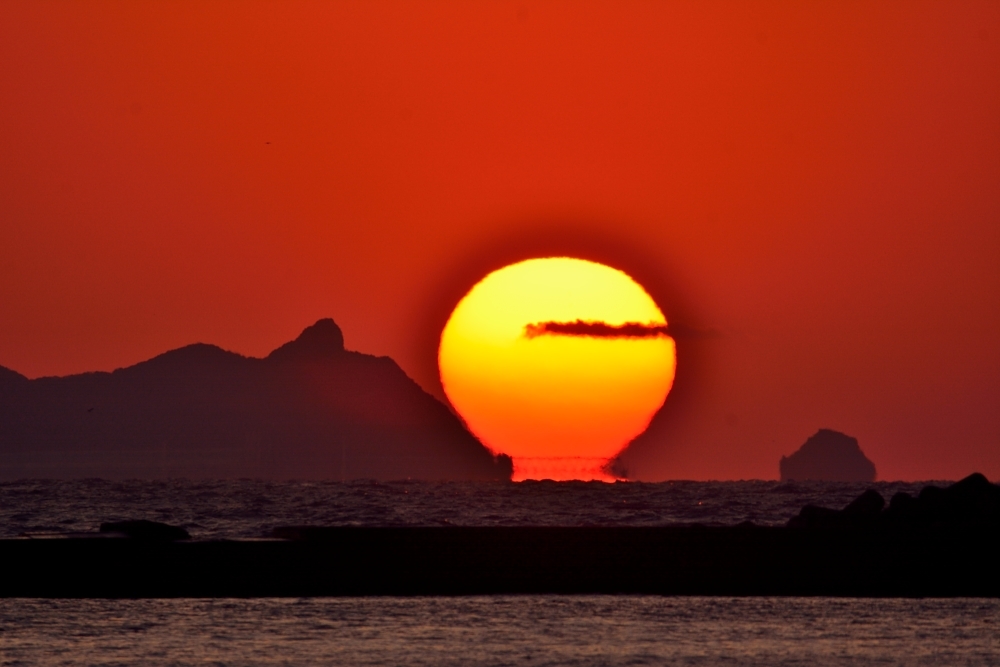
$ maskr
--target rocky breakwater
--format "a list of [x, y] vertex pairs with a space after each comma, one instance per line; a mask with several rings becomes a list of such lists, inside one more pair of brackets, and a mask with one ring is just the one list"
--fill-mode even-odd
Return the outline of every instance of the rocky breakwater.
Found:
[[101, 533], [67, 539], [0, 539], [0, 557], [8, 575], [0, 579], [0, 596], [129, 597], [542, 594], [805, 595], [840, 596], [1000, 596], [1000, 572], [996, 560], [1000, 539], [1000, 489], [978, 473], [946, 488], [929, 486], [915, 497], [897, 493], [887, 505], [876, 491], [867, 491], [842, 510], [807, 506], [785, 526], [758, 526], [748, 523], [732, 526], [671, 525], [656, 527], [277, 527], [267, 539], [191, 541], [177, 528], [140, 521], [105, 524]]
[[990, 483], [984, 475], [975, 473], [947, 487], [927, 486], [915, 497], [903, 492], [894, 494], [887, 507], [883, 497], [876, 490], [867, 490], [843, 509], [838, 510], [814, 505], [807, 505], [787, 523], [790, 528], [822, 529], [843, 528], [931, 530], [1000, 531], [1000, 486]]
[[787, 523], [786, 531], [815, 558], [813, 566], [805, 570], [813, 581], [835, 589], [860, 595], [931, 596], [1000, 596], [1000, 572], [996, 558], [1000, 544], [1000, 486], [990, 483], [985, 476], [975, 473], [948, 487], [927, 486], [915, 497], [906, 493], [896, 493], [887, 504], [876, 490], [867, 490], [844, 508], [837, 510], [809, 504]]

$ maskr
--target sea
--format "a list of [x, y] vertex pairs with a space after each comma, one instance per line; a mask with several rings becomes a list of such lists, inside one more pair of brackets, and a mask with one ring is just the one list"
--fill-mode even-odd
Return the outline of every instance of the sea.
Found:
[[[1000, 601], [991, 599], [597, 596], [524, 596], [90, 600], [58, 599], [0, 599], [0, 665], [785, 665], [1000, 665]], [[268, 536], [275, 527], [291, 525], [354, 526], [615, 526], [783, 524], [808, 503], [840, 509], [869, 487], [889, 498], [899, 490], [914, 494], [929, 483], [945, 486], [949, 482], [797, 483], [768, 481], [639, 483], [559, 482], [482, 483], [398, 481], [313, 482], [150, 480], [87, 480], [23, 480], [0, 483], [0, 538], [93, 532], [105, 521], [148, 519], [185, 527], [195, 539], [242, 539]], [[0, 576], [18, 576], [1, 565]]]

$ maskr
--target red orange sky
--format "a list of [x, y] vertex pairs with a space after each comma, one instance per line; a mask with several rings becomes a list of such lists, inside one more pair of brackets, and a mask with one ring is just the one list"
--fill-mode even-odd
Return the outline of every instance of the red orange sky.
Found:
[[856, 435], [883, 478], [954, 478], [976, 470], [1000, 478], [1000, 4], [994, 2], [334, 2], [10, 2], [0, 3], [0, 363], [32, 377], [120, 367], [192, 341], [207, 341], [244, 354], [263, 355], [321, 316], [335, 317], [352, 348], [393, 357], [427, 389], [441, 396], [435, 365], [437, 337], [450, 309], [476, 280], [504, 263], [537, 254], [572, 254], [606, 262], [631, 273], [650, 290], [670, 319], [711, 334], [680, 344], [673, 410], [625, 457], [631, 475], [643, 479], [774, 478], [778, 462], [821, 426]]

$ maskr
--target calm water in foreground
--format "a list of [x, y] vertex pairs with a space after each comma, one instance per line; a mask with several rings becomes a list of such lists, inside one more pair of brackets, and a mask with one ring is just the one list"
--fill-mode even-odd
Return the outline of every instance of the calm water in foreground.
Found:
[[[965, 599], [679, 598], [639, 596], [519, 596], [515, 597], [159, 600], [0, 600], [0, 664], [59, 665], [209, 664], [224, 665], [323, 664], [354, 665], [1000, 665], [1000, 601]], [[663, 525], [681, 523], [733, 524], [746, 520], [773, 525], [782, 524], [808, 502], [840, 508], [872, 485], [887, 498], [897, 491], [919, 492], [921, 483], [831, 484], [784, 484], [776, 482], [554, 483], [429, 483], [210, 481], [22, 481], [0, 483], [0, 538], [35, 532], [95, 531], [102, 521], [143, 518], [185, 526], [196, 539], [259, 537], [279, 525]]]
[[160, 600], [0, 600], [0, 654], [3, 664], [83, 665], [188, 664], [239, 665], [662, 665], [1000, 665], [1000, 601], [971, 599], [673, 598], [642, 596], [519, 596], [515, 597]]

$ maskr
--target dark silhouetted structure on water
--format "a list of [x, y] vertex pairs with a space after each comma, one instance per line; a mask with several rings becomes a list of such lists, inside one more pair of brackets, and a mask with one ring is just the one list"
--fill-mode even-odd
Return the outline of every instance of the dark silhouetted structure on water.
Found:
[[978, 473], [945, 488], [927, 486], [915, 497], [899, 492], [889, 503], [870, 489], [842, 510], [807, 506], [785, 526], [730, 525], [606, 526], [378, 526], [356, 527], [291, 526], [274, 528], [270, 540], [195, 540], [180, 527], [139, 520], [101, 524], [101, 533], [0, 539], [0, 560], [11, 575], [0, 578], [0, 597], [135, 597], [377, 595], [592, 594], [916, 596], [1000, 596], [1000, 570], [995, 563], [1000, 540], [1000, 488]]
[[510, 478], [510, 458], [495, 458], [441, 402], [425, 392], [390, 359], [345, 350], [342, 333], [332, 319], [321, 320], [263, 359], [249, 358], [206, 344], [189, 345], [121, 370], [31, 380], [0, 366], [0, 478], [43, 477], [163, 478], [170, 477], [211, 478], [336, 479], [348, 478], [485, 480]]
[[821, 429], [811, 437], [791, 456], [781, 458], [779, 465], [781, 480], [809, 480], [859, 482], [870, 482], [875, 480], [876, 472], [874, 464], [867, 458], [859, 447], [857, 439], [831, 429]]

